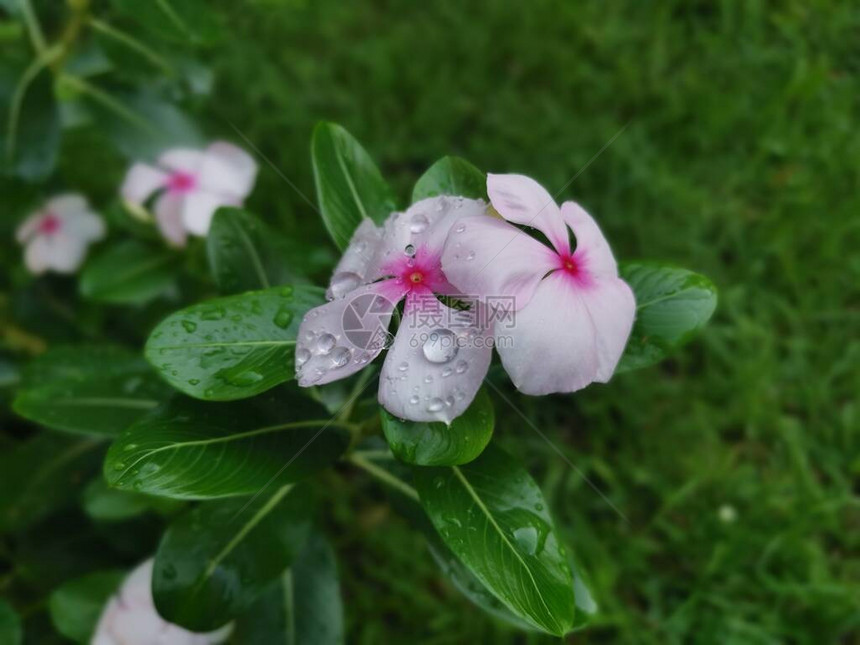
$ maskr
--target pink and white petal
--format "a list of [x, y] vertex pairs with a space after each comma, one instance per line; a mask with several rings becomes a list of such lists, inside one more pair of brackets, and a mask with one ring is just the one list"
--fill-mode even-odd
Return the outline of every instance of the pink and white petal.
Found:
[[204, 161], [206, 153], [199, 150], [187, 148], [173, 148], [163, 153], [158, 160], [158, 165], [170, 171], [196, 174], [201, 167]]
[[591, 317], [579, 289], [565, 273], [555, 272], [546, 277], [538, 286], [530, 303], [518, 312], [511, 327], [497, 323], [495, 328], [496, 346], [504, 367], [517, 389], [526, 394], [543, 395], [558, 392], [573, 392], [585, 387], [597, 377], [599, 369], [598, 345]]
[[183, 224], [186, 230], [193, 235], [202, 236], [207, 235], [215, 212], [219, 207], [229, 205], [237, 205], [235, 202], [221, 195], [201, 190], [195, 190], [184, 194], [182, 217]]
[[206, 149], [205, 158], [199, 170], [199, 179], [203, 187], [214, 192], [231, 196], [239, 201], [243, 200], [252, 190], [259, 167], [253, 157], [239, 147], [227, 142], [215, 142]]
[[45, 272], [51, 265], [50, 260], [51, 248], [46, 236], [36, 235], [26, 244], [24, 255], [24, 261], [25, 265], [30, 272], [35, 275], [39, 275]]
[[75, 236], [67, 232], [61, 231], [49, 235], [40, 236], [39, 240], [44, 240], [46, 247], [48, 268], [60, 273], [70, 274], [75, 272], [81, 265], [86, 255], [87, 244]]
[[584, 267], [590, 275], [600, 278], [614, 278], [618, 276], [617, 264], [608, 243], [596, 222], [580, 205], [572, 201], [562, 203], [561, 212], [566, 223], [572, 230], [576, 238], [576, 248], [574, 255], [578, 263]]
[[538, 229], [545, 235], [558, 252], [563, 254], [569, 252], [568, 231], [555, 200], [539, 183], [528, 177], [517, 174], [488, 174], [487, 181], [488, 196], [496, 211], [509, 221]]
[[598, 370], [595, 380], [599, 382], [607, 382], [611, 377], [626, 346], [635, 319], [636, 305], [635, 297], [630, 287], [621, 279], [616, 278], [599, 281], [594, 285], [581, 291], [581, 297], [590, 315], [596, 334], [598, 362]]
[[447, 278], [461, 293], [477, 297], [486, 302], [491, 298], [505, 299], [506, 304], [517, 310], [527, 305], [543, 276], [559, 266], [558, 256], [548, 247], [515, 227], [500, 219], [488, 216], [474, 216], [460, 219], [454, 226], [446, 242], [442, 256], [442, 267]]
[[168, 174], [152, 166], [141, 163], [134, 163], [127, 173], [120, 190], [120, 194], [123, 200], [134, 205], [142, 205], [153, 193], [167, 185]]
[[184, 206], [184, 198], [182, 194], [168, 193], [161, 194], [155, 205], [155, 216], [157, 225], [163, 237], [173, 246], [182, 247], [186, 244], [187, 236], [182, 217]]
[[349, 376], [362, 369], [376, 357], [388, 343], [388, 329], [392, 313], [397, 303], [405, 293], [389, 280], [357, 288], [346, 298], [338, 299], [310, 310], [303, 319], [298, 332], [295, 357], [298, 384], [303, 387], [326, 384]]
[[371, 219], [364, 219], [355, 231], [346, 250], [334, 270], [327, 292], [327, 296], [330, 300], [340, 298], [351, 292], [359, 286], [376, 278], [376, 266], [382, 240], [382, 229], [378, 228]]
[[440, 421], [448, 424], [468, 408], [480, 387], [488, 370], [492, 354], [492, 334], [473, 324], [466, 318], [458, 322], [455, 311], [438, 326], [429, 327], [422, 323], [421, 312], [412, 311], [414, 306], [408, 299], [404, 316], [382, 368], [378, 396], [379, 403], [392, 414], [400, 418], [418, 422]]
[[43, 212], [48, 212], [53, 214], [62, 219], [67, 215], [87, 211], [89, 208], [86, 198], [81, 195], [72, 193], [66, 193], [54, 197], [46, 202]]
[[19, 225], [16, 231], [16, 240], [20, 243], [25, 243], [35, 236], [39, 229], [40, 222], [44, 216], [42, 210], [28, 215]]
[[85, 242], [91, 242], [99, 240], [105, 236], [106, 230], [106, 226], [103, 219], [98, 215], [89, 211], [79, 211], [75, 212], [67, 212], [63, 217], [66, 231], [72, 236]]

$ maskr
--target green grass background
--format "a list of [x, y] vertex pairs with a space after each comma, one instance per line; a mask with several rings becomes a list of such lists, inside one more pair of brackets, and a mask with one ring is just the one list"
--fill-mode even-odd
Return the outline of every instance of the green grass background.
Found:
[[[436, 158], [458, 153], [486, 171], [526, 173], [595, 214], [620, 259], [657, 258], [706, 273], [720, 286], [721, 302], [707, 332], [670, 361], [573, 395], [536, 399], [505, 393], [565, 453], [573, 468], [497, 397], [498, 439], [524, 458], [549, 499], [568, 544], [587, 573], [601, 610], [591, 629], [567, 639], [576, 643], [850, 643], [860, 639], [860, 510], [857, 494], [860, 471], [860, 130], [860, 6], [855, 0], [626, 1], [307, 0], [212, 1], [230, 31], [227, 42], [203, 53], [216, 75], [215, 93], [195, 110], [210, 132], [244, 144], [234, 125], [272, 162], [264, 166], [249, 207], [311, 248], [335, 256], [318, 216], [280, 174], [315, 202], [309, 155], [310, 132], [318, 119], [337, 120], [365, 144], [405, 203], [415, 180]], [[391, 509], [378, 486], [348, 469], [328, 479], [326, 518], [340, 554], [350, 643], [557, 643], [507, 630], [475, 609], [442, 578], [418, 535]], [[95, 172], [66, 162], [62, 175], [98, 199], [114, 196], [116, 183]]]
[[[857, 498], [860, 367], [860, 6], [854, 2], [688, 2], [410, 1], [273, 1], [221, 5], [236, 41], [210, 55], [218, 77], [212, 126], [232, 134], [219, 118], [230, 120], [304, 193], [314, 199], [308, 150], [311, 127], [321, 117], [340, 122], [363, 142], [406, 202], [412, 183], [431, 162], [445, 154], [461, 154], [486, 171], [530, 174], [554, 192], [571, 182], [561, 195], [580, 201], [598, 218], [620, 259], [658, 258], [707, 273], [721, 288], [720, 306], [707, 332], [672, 361], [566, 397], [513, 399], [566, 454], [575, 471], [497, 399], [498, 437], [524, 455], [549, 498], [569, 544], [589, 574], [602, 612], [591, 629], [568, 640], [583, 643], [850, 643], [860, 628], [860, 512]], [[389, 509], [376, 487], [358, 478], [332, 498], [352, 643], [485, 643], [550, 642], [503, 629], [476, 611], [441, 578], [417, 536]], [[264, 169], [251, 206], [305, 240], [328, 244], [317, 216], [275, 171]], [[626, 522], [584, 480], [584, 473], [624, 515]], [[627, 123], [627, 127], [601, 155], [597, 153]]]

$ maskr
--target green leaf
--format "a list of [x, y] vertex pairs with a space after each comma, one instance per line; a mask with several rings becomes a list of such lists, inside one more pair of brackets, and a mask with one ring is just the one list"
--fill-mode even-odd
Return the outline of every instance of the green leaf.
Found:
[[83, 484], [96, 471], [101, 460], [100, 442], [92, 439], [80, 439], [57, 434], [44, 433], [0, 454], [0, 532], [15, 531], [26, 527], [76, 500]]
[[184, 44], [203, 45], [216, 43], [224, 37], [225, 31], [218, 12], [213, 10], [205, 0], [112, 0], [113, 5], [122, 13], [136, 20], [151, 33], [167, 40]]
[[4, 645], [21, 645], [23, 638], [23, 633], [20, 618], [11, 606], [4, 600], [0, 600], [0, 642]]
[[271, 488], [249, 501], [242, 499], [204, 503], [184, 514], [171, 524], [164, 536], [156, 554], [153, 581], [154, 600], [159, 613], [169, 621], [195, 631], [209, 631], [220, 627], [248, 609], [271, 582], [281, 575], [301, 550], [310, 529], [308, 491], [294, 490], [292, 484]]
[[283, 643], [287, 645], [301, 645], [307, 643], [318, 645], [336, 645], [344, 642], [344, 627], [343, 606], [334, 551], [322, 535], [314, 530], [308, 539], [303, 550], [291, 567], [274, 582], [251, 608], [237, 622], [234, 634], [236, 641], [248, 645], [269, 645], [273, 643]]
[[324, 223], [336, 245], [341, 249], [345, 249], [354, 231], [364, 218], [368, 218], [380, 225], [396, 208], [393, 195], [378, 169], [362, 146], [342, 127], [333, 123], [321, 122], [315, 128], [312, 140], [312, 162], [319, 204]]
[[[26, 69], [3, 65], [0, 69], [0, 173], [16, 176], [28, 181], [36, 181], [46, 178], [53, 170], [57, 161], [61, 137], [60, 113], [54, 94], [51, 73], [43, 68], [50, 62], [46, 57], [32, 62]], [[58, 53], [55, 47], [52, 52]]]
[[288, 254], [285, 241], [255, 216], [241, 209], [225, 207], [215, 213], [206, 241], [208, 259], [211, 272], [221, 292], [227, 294], [270, 288], [292, 281], [287, 261]]
[[468, 409], [448, 426], [442, 422], [412, 422], [399, 419], [384, 409], [380, 408], [383, 430], [391, 450], [401, 461], [417, 465], [431, 466], [458, 465], [470, 462], [480, 455], [491, 439], [495, 421], [493, 405], [487, 393], [482, 389]]
[[133, 425], [116, 440], [108, 452], [104, 466], [105, 478], [112, 487], [181, 499], [206, 499], [239, 495], [252, 495], [269, 484], [280, 485], [298, 480], [331, 464], [346, 450], [350, 436], [339, 423], [329, 419], [321, 407], [296, 393], [277, 392], [255, 400], [232, 403], [204, 403], [180, 397]]
[[123, 571], [105, 571], [92, 573], [66, 583], [50, 594], [48, 605], [51, 619], [56, 629], [64, 636], [78, 643], [89, 643], [105, 604], [119, 587], [125, 575]]
[[434, 163], [418, 180], [413, 188], [412, 201], [414, 203], [423, 199], [443, 195], [460, 196], [475, 199], [487, 199], [486, 186], [486, 175], [465, 159], [453, 156], [446, 156]]
[[143, 304], [162, 294], [174, 286], [176, 269], [179, 256], [170, 250], [149, 245], [133, 240], [128, 240], [110, 246], [97, 256], [88, 262], [80, 278], [80, 291], [82, 295], [96, 301], [114, 304]]
[[637, 304], [636, 320], [627, 346], [616, 371], [621, 372], [649, 366], [658, 362], [694, 337], [709, 320], [717, 305], [717, 289], [709, 279], [702, 275], [683, 269], [660, 265], [655, 263], [632, 263], [621, 266], [621, 275], [634, 291]]
[[94, 520], [105, 522], [113, 522], [125, 520], [141, 515], [151, 510], [163, 513], [169, 513], [179, 508], [182, 503], [174, 500], [110, 488], [101, 476], [91, 481], [84, 491], [83, 498], [83, 507], [88, 516]]
[[155, 408], [170, 392], [144, 360], [138, 356], [117, 348], [68, 347], [50, 351], [30, 364], [25, 372], [25, 384], [19, 391], [13, 405], [14, 410], [23, 417], [52, 429], [94, 435], [116, 435], [147, 412]]
[[414, 467], [414, 482], [424, 508], [445, 544], [471, 571], [477, 578], [517, 616], [550, 634], [563, 635], [573, 627], [575, 602], [572, 576], [565, 550], [556, 533], [539, 487], [524, 469], [513, 458], [494, 446], [488, 446], [481, 456], [469, 464], [447, 468]]
[[308, 310], [324, 302], [322, 289], [303, 286], [282, 286], [266, 290], [221, 298], [192, 306], [174, 313], [159, 324], [151, 334], [145, 348], [145, 356], [173, 387], [193, 397], [208, 400], [232, 400], [250, 397], [295, 377], [294, 356], [296, 334], [302, 317]]

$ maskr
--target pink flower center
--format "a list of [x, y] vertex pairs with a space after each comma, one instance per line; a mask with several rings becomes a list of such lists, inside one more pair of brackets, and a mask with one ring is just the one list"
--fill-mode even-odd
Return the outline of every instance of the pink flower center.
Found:
[[407, 294], [434, 293], [450, 293], [453, 288], [449, 284], [442, 270], [440, 255], [430, 251], [425, 247], [420, 247], [410, 256], [405, 254], [401, 257], [390, 261], [382, 267], [382, 272], [387, 275], [392, 276], [389, 281], [396, 290]]
[[586, 287], [592, 284], [591, 276], [587, 270], [587, 260], [585, 252], [581, 249], [573, 253], [559, 254], [559, 264], [558, 269], [568, 278], [580, 287]]
[[191, 191], [195, 188], [197, 181], [195, 175], [181, 171], [176, 171], [169, 176], [167, 182], [167, 187], [170, 192], [177, 193], [183, 193]]
[[38, 228], [39, 233], [45, 235], [51, 235], [57, 232], [61, 227], [61, 219], [51, 212], [45, 214], [43, 218], [39, 221]]

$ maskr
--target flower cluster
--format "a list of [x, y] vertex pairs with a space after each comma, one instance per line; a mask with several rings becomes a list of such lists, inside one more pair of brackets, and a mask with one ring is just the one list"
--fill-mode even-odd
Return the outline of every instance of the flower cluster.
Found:
[[[181, 148], [168, 150], [159, 157], [156, 167], [141, 163], [133, 163], [119, 191], [126, 205], [135, 212], [140, 212], [150, 200], [154, 201], [155, 220], [164, 238], [172, 245], [184, 246], [188, 235], [206, 236], [215, 211], [222, 206], [240, 206], [253, 187], [258, 169], [256, 162], [243, 150], [227, 142], [214, 142], [204, 150]], [[37, 275], [50, 270], [60, 273], [74, 273], [82, 265], [90, 244], [105, 237], [106, 229], [103, 219], [91, 209], [85, 197], [77, 194], [63, 194], [50, 199], [36, 212], [27, 217], [18, 228], [17, 239], [25, 248], [25, 263], [30, 272]]]
[[[391, 413], [406, 420], [450, 422], [468, 408], [488, 371], [494, 345], [516, 387], [527, 395], [577, 391], [593, 382], [605, 382], [612, 376], [631, 331], [636, 303], [630, 287], [620, 278], [610, 247], [592, 217], [572, 201], [559, 207], [544, 188], [522, 175], [489, 175], [487, 185], [491, 208], [481, 200], [442, 196], [419, 201], [405, 212], [392, 214], [381, 228], [367, 219], [358, 227], [331, 280], [328, 291], [330, 302], [309, 311], [301, 323], [296, 352], [297, 377], [301, 386], [322, 385], [356, 373], [387, 348], [380, 376], [379, 403]], [[422, 302], [446, 314], [434, 318], [432, 330], [420, 323]], [[405, 300], [400, 326], [392, 340], [387, 329], [400, 300]], [[538, 230], [549, 241], [548, 245], [522, 229]]]
[[119, 645], [127, 643], [143, 643], [157, 645], [216, 645], [225, 641], [232, 630], [231, 623], [212, 633], [194, 633], [166, 621], [160, 617], [154, 604], [151, 588], [154, 560], [150, 559], [140, 565], [125, 579], [117, 593], [109, 599], [103, 610], [91, 642], [95, 645]]

